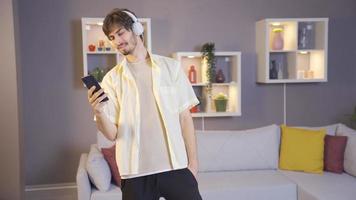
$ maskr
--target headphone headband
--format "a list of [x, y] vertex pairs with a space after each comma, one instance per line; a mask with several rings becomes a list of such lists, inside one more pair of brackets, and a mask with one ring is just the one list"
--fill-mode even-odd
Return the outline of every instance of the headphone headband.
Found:
[[121, 11], [123, 12], [130, 16], [130, 17], [134, 22], [138, 22], [138, 19], [134, 16], [136, 15], [134, 15], [128, 11]]
[[132, 29], [133, 31], [136, 35], [142, 35], [144, 31], [144, 29], [142, 25], [135, 16], [135, 15], [128, 11], [124, 11], [126, 10], [122, 11], [123, 12], [127, 14], [134, 22], [132, 25]]

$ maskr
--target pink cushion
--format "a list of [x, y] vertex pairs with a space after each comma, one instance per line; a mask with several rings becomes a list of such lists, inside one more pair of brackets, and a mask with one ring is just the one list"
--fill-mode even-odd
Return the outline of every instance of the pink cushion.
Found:
[[327, 135], [325, 136], [324, 157], [324, 170], [327, 171], [337, 173], [342, 173], [344, 169], [344, 164], [343, 166], [344, 160], [344, 154], [346, 146], [347, 140], [347, 136], [333, 136]]
[[115, 151], [116, 147], [114, 144], [112, 147], [108, 148], [101, 148], [102, 154], [103, 154], [106, 161], [108, 162], [110, 169], [114, 182], [117, 186], [121, 187], [121, 178], [118, 167], [116, 162]]

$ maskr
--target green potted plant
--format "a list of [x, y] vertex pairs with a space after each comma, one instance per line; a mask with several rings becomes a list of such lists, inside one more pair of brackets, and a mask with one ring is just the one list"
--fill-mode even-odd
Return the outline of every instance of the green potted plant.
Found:
[[213, 43], [206, 43], [201, 47], [202, 60], [207, 66], [206, 74], [207, 82], [207, 88], [206, 86], [207, 95], [205, 107], [205, 111], [208, 112], [212, 111], [211, 110], [212, 92], [212, 84], [215, 79], [215, 44]]
[[202, 55], [202, 59], [206, 61], [207, 67], [206, 74], [208, 86], [209, 92], [211, 92], [211, 88], [212, 84], [215, 79], [215, 44], [213, 43], [206, 43], [202, 46], [201, 51]]
[[214, 100], [215, 106], [217, 112], [226, 112], [227, 104], [228, 100], [227, 95], [221, 92], [219, 93], [218, 94], [214, 96]]

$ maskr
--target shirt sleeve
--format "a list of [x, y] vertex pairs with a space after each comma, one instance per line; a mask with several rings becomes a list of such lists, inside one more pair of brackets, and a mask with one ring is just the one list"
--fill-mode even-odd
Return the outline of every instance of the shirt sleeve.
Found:
[[[107, 95], [109, 99], [106, 103], [105, 101], [104, 104], [103, 111], [108, 118], [111, 122], [117, 125], [118, 123], [120, 107], [119, 108], [119, 103], [115, 90], [114, 84], [112, 80], [112, 78], [108, 73], [103, 79], [103, 80], [100, 84], [104, 91]], [[96, 121], [96, 117], [94, 114], [94, 121]]]
[[190, 82], [189, 81], [181, 66], [179, 62], [178, 63], [178, 71], [175, 83], [176, 83], [177, 92], [178, 106], [179, 113], [183, 111], [188, 108], [189, 109], [193, 107], [198, 104], [199, 104], [199, 100], [198, 100]]

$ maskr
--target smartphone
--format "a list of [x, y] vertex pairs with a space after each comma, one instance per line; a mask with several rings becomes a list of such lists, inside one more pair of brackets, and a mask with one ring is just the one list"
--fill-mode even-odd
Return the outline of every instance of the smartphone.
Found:
[[[93, 93], [94, 93], [100, 90], [101, 88], [101, 87], [98, 82], [92, 75], [89, 75], [81, 78], [82, 81], [89, 90], [92, 86], [95, 86], [95, 89]], [[99, 103], [104, 102], [109, 100], [108, 97], [106, 97]], [[103, 95], [105, 94], [103, 92], [98, 98], [102, 96]]]

